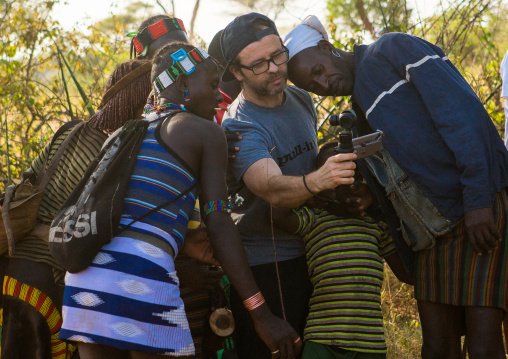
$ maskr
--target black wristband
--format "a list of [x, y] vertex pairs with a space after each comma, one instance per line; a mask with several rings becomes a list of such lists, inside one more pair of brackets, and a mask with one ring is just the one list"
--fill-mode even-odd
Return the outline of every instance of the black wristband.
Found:
[[306, 174], [302, 173], [303, 182], [305, 187], [310, 194], [311, 194], [315, 197], [325, 201], [329, 203], [341, 204], [341, 202], [336, 200], [332, 200], [321, 196], [317, 194], [316, 194], [310, 190], [306, 183], [305, 175]]
[[306, 183], [305, 175], [306, 174], [302, 173], [303, 183], [308, 192], [314, 196], [316, 196], [316, 194], [312, 192], [309, 188]]

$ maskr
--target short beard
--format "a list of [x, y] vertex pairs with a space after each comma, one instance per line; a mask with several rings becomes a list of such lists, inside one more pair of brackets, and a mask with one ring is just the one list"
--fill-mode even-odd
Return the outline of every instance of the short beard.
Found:
[[[276, 95], [282, 93], [286, 89], [287, 83], [287, 73], [284, 77], [284, 81], [279, 88], [268, 89], [265, 84], [259, 84], [252, 81], [245, 76], [241, 84], [243, 89], [246, 86], [259, 97], [270, 96]], [[275, 78], [280, 77], [280, 73], [275, 76], [267, 80], [267, 83], [274, 80]]]

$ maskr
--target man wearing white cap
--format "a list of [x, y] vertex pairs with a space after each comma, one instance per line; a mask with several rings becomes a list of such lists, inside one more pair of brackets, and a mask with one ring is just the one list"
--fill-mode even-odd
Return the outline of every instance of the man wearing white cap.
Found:
[[370, 45], [355, 46], [353, 52], [345, 52], [332, 45], [317, 18], [309, 17], [286, 36], [285, 43], [291, 53], [288, 68], [289, 79], [298, 86], [321, 95], [354, 96], [353, 106], [358, 115], [360, 135], [377, 128], [384, 132], [382, 155], [365, 159], [376, 180], [384, 187], [397, 214], [407, 243], [415, 253], [415, 295], [418, 301], [423, 334], [422, 358], [460, 358], [460, 335], [467, 333], [469, 358], [504, 358], [501, 323], [505, 314], [508, 283], [507, 199], [505, 189], [508, 185], [508, 153], [483, 105], [469, 85], [439, 47], [414, 36], [400, 33], [387, 33]]

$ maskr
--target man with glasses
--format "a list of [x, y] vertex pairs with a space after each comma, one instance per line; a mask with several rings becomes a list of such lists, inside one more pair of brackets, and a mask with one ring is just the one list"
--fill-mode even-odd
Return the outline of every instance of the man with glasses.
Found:
[[[245, 200], [244, 204], [234, 210], [232, 215], [240, 232], [252, 271], [268, 305], [275, 314], [286, 318], [301, 337], [308, 311], [308, 300], [311, 293], [311, 286], [307, 272], [304, 245], [301, 237], [272, 227], [270, 219], [270, 206], [292, 208], [301, 205], [315, 193], [353, 182], [354, 154], [343, 154], [331, 157], [320, 170], [314, 171], [317, 152], [317, 117], [311, 96], [306, 92], [295, 87], [286, 85], [288, 51], [283, 45], [273, 21], [260, 14], [252, 13], [237, 18], [225, 28], [221, 38], [222, 51], [228, 65], [222, 81], [237, 79], [242, 84], [242, 91], [223, 118], [223, 127], [228, 130], [240, 132], [243, 140], [237, 144], [241, 148], [236, 159], [231, 164], [235, 178], [246, 185], [239, 193]], [[231, 304], [237, 327], [237, 346], [240, 358], [274, 358], [285, 357], [282, 351], [271, 352], [258, 337], [249, 316], [237, 294], [232, 290]], [[285, 310], [281, 309], [281, 296]]]

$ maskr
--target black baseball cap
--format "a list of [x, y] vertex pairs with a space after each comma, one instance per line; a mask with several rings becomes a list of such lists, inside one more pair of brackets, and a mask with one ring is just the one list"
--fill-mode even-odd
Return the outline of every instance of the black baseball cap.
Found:
[[[234, 75], [229, 70], [230, 64], [243, 49], [250, 44], [257, 41], [266, 36], [273, 34], [279, 36], [279, 35], [274, 22], [264, 15], [252, 12], [235, 18], [224, 30], [221, 37], [221, 46], [223, 54], [227, 64], [226, 69], [222, 77], [223, 81], [227, 82], [235, 79]], [[257, 31], [254, 25], [259, 23], [268, 27], [262, 30]]]

